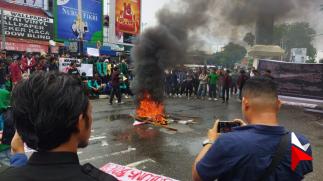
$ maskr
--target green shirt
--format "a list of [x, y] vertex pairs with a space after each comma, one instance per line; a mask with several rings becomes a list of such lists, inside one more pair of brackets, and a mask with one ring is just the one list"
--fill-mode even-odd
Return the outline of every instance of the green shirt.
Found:
[[219, 78], [219, 76], [217, 74], [213, 73], [212, 72], [209, 76], [209, 83], [212, 85], [216, 85]]
[[89, 88], [93, 88], [98, 89], [100, 87], [97, 82], [98, 81], [93, 80], [95, 81], [89, 80], [88, 82], [88, 86]]
[[120, 68], [120, 72], [124, 74], [125, 75], [129, 74], [128, 73], [128, 68], [127, 64], [123, 63], [121, 63], [119, 67]]
[[0, 89], [0, 110], [3, 110], [8, 108], [10, 101], [10, 92], [4, 89]]
[[9, 80], [8, 79], [5, 83], [6, 90], [11, 91], [12, 89], [12, 82]]

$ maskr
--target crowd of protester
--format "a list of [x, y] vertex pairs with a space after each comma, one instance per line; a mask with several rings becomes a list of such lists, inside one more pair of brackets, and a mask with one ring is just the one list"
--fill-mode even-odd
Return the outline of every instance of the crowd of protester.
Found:
[[[240, 101], [242, 98], [242, 90], [244, 85], [246, 81], [252, 77], [260, 76], [260, 74], [257, 70], [253, 69], [249, 71], [242, 69], [240, 70], [236, 69], [232, 71], [227, 69], [209, 68], [204, 67], [204, 68], [193, 69], [185, 68], [179, 68], [165, 71], [165, 95], [169, 97], [180, 98], [184, 97], [188, 99], [196, 98], [204, 100], [205, 99], [217, 101], [222, 98], [223, 103], [228, 102], [230, 97], [234, 95], [239, 95]], [[273, 79], [270, 70], [267, 70], [263, 76]]]
[[[37, 54], [27, 53], [7, 55], [7, 51], [1, 51], [0, 54], [0, 138], [1, 142], [0, 147], [0, 163], [9, 163], [8, 159], [10, 155], [10, 146], [11, 139], [6, 140], [6, 138], [12, 138], [14, 134], [14, 130], [4, 130], [3, 127], [13, 127], [5, 124], [13, 124], [12, 114], [10, 101], [13, 89], [21, 82], [30, 78], [32, 74], [35, 74], [41, 72], [59, 72], [59, 58], [70, 58], [74, 60], [75, 58], [65, 55], [58, 56], [43, 54]], [[63, 72], [73, 76], [80, 80], [84, 90], [91, 99], [100, 98], [98, 97], [108, 98], [110, 94], [110, 104], [113, 104], [113, 100], [116, 95], [117, 99], [116, 103], [122, 104], [122, 97], [127, 98], [133, 95], [129, 88], [130, 84], [129, 82], [132, 77], [131, 72], [125, 59], [119, 62], [108, 57], [84, 57], [80, 62], [76, 61], [71, 63]], [[80, 63], [93, 64], [93, 76], [89, 76], [79, 70]]]
[[[92, 132], [93, 114], [92, 104], [85, 92], [80, 81], [67, 75], [53, 72], [47, 73], [40, 71], [16, 86], [12, 94], [13, 116], [15, 120], [16, 131], [11, 142], [12, 155], [10, 159], [10, 167], [3, 167], [0, 171], [0, 180], [12, 181], [29, 180], [86, 180], [91, 181], [98, 180], [113, 181], [118, 180], [111, 175], [103, 172], [89, 163], [81, 166], [77, 153], [79, 148], [85, 148], [88, 144]], [[295, 149], [290, 140], [294, 135], [300, 144], [308, 144], [307, 151], [301, 153], [311, 158], [312, 152], [308, 139], [300, 134], [296, 134], [279, 125], [278, 114], [281, 104], [278, 98], [277, 86], [266, 71], [266, 75], [250, 79], [245, 84], [243, 90], [242, 113], [245, 120], [233, 120], [241, 126], [232, 128], [230, 132], [224, 133], [218, 131], [220, 122], [216, 121], [213, 128], [209, 130], [207, 141], [196, 158], [192, 168], [192, 180], [197, 181], [230, 180], [302, 180], [304, 176], [313, 171], [312, 159], [304, 159], [291, 156], [296, 153], [289, 150]], [[28, 158], [24, 149], [24, 144], [36, 151]], [[205, 85], [207, 81], [205, 70], [199, 78], [204, 81], [201, 85]], [[294, 167], [292, 164], [295, 157], [298, 161]], [[226, 71], [224, 77], [230, 76], [230, 71]], [[223, 85], [223, 90], [228, 91], [227, 86]], [[118, 71], [117, 67], [113, 74]]]
[[[122, 95], [131, 96], [130, 83], [132, 75], [125, 59], [118, 63], [108, 58], [101, 57], [94, 59], [85, 58], [82, 63], [93, 64], [93, 76], [88, 76], [78, 68], [80, 62], [73, 62], [64, 70], [67, 74], [59, 73], [58, 57], [43, 55], [37, 56], [29, 53], [7, 57], [5, 52], [0, 52], [0, 131], [2, 130], [0, 149], [0, 180], [107, 180], [116, 181], [114, 177], [101, 171], [90, 164], [80, 165], [77, 154], [78, 148], [84, 148], [88, 145], [92, 127], [93, 118], [92, 104], [88, 97], [96, 97], [106, 94], [110, 94], [109, 104], [113, 104], [113, 98], [117, 97], [117, 103], [121, 103]], [[312, 160], [300, 162], [297, 170], [291, 171], [289, 164], [291, 156], [286, 150], [290, 147], [289, 139], [292, 134], [279, 124], [277, 117], [281, 103], [278, 99], [277, 86], [273, 80], [270, 70], [266, 70], [262, 76], [256, 69], [246, 70], [233, 70], [204, 67], [199, 69], [179, 68], [165, 71], [165, 95], [169, 97], [206, 99], [216, 101], [221, 98], [223, 103], [228, 102], [230, 97], [237, 95], [242, 101], [242, 113], [246, 121], [236, 120], [242, 127], [233, 128], [232, 133], [221, 134], [217, 131], [219, 127], [219, 120], [208, 133], [208, 139], [193, 164], [192, 177], [194, 181], [209, 180], [264, 180], [302, 180], [305, 175], [313, 171]], [[24, 150], [25, 144], [36, 151], [28, 158]], [[303, 145], [309, 143], [308, 139], [298, 133], [297, 136]], [[312, 155], [310, 146], [306, 154]], [[12, 167], [1, 167], [6, 164]]]
[[[132, 78], [131, 71], [129, 71], [128, 64], [124, 58], [122, 61], [115, 61], [108, 57], [85, 57], [79, 62], [71, 62], [69, 66], [62, 71], [77, 77], [82, 80], [88, 93], [91, 98], [97, 98], [101, 95], [114, 95], [118, 98], [118, 103], [122, 103], [121, 100], [122, 95], [126, 98], [132, 96], [129, 80]], [[10, 92], [17, 83], [24, 79], [28, 79], [29, 76], [35, 72], [42, 71], [48, 72], [53, 71], [59, 71], [59, 57], [53, 55], [25, 53], [7, 56], [5, 51], [1, 51], [0, 58], [0, 89], [4, 89]], [[80, 72], [78, 68], [80, 63], [91, 64], [93, 65], [93, 76], [88, 75], [84, 72]], [[59, 56], [62, 58], [73, 58], [66, 54]], [[112, 96], [111, 100], [113, 100], [113, 96]]]

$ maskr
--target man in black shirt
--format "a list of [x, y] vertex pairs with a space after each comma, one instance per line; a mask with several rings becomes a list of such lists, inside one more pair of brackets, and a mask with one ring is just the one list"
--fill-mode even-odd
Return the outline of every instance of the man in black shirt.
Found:
[[32, 75], [29, 79], [22, 82], [15, 87], [12, 94], [13, 117], [15, 121], [15, 125], [18, 133], [27, 146], [37, 151], [30, 158], [27, 165], [17, 168], [10, 168], [4, 171], [0, 172], [0, 181], [45, 181], [49, 180], [62, 181], [85, 181], [106, 180], [116, 181], [114, 177], [108, 175], [88, 164], [81, 166], [77, 155], [77, 149], [87, 147], [91, 131], [92, 119], [92, 106], [82, 87], [81, 81], [67, 74], [52, 72], [49, 73], [39, 72]]
[[76, 66], [76, 63], [74, 62], [73, 61], [70, 65], [68, 72], [68, 74], [78, 78], [80, 78], [80, 73]]
[[4, 51], [0, 51], [0, 89], [5, 89], [5, 85], [6, 79], [5, 80], [7, 73], [8, 75], [8, 66], [5, 64], [7, 63], [6, 60], [6, 52]]
[[6, 79], [5, 80], [7, 73], [7, 68], [3, 59], [0, 59], [0, 89], [5, 89], [5, 85]]

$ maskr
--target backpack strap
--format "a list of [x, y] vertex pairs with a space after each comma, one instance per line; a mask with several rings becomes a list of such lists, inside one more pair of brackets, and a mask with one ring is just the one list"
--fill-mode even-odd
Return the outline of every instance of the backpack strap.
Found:
[[118, 180], [114, 177], [100, 170], [92, 165], [88, 163], [82, 166], [82, 172], [87, 175], [88, 175], [94, 179], [98, 181], [116, 181]]
[[267, 168], [265, 171], [258, 180], [258, 181], [262, 181], [265, 180], [272, 175], [272, 174], [283, 159], [288, 149], [288, 147], [290, 140], [290, 134], [288, 133], [284, 135], [281, 138], [275, 153], [273, 156], [271, 164]]

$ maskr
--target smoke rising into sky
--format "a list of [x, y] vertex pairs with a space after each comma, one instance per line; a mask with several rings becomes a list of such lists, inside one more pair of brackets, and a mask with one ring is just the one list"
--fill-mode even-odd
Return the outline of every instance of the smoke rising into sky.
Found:
[[164, 71], [167, 67], [171, 67], [177, 64], [184, 63], [187, 51], [192, 43], [190, 40], [190, 34], [199, 28], [205, 26], [209, 19], [208, 10], [207, 12], [208, 6], [212, 0], [182, 0], [181, 11], [174, 11], [170, 8], [166, 6], [160, 10], [157, 16], [158, 22], [157, 26], [145, 30], [134, 47], [132, 53], [132, 58], [135, 63], [135, 78], [132, 89], [139, 100], [142, 98], [145, 91], [149, 92], [154, 100], [162, 102], [163, 98], [164, 82]]
[[289, 14], [297, 12], [301, 16], [302, 11], [309, 7], [315, 0], [221, 0], [217, 2], [219, 2], [219, 6], [222, 6], [221, 14], [230, 24], [235, 25], [244, 25], [248, 24], [253, 23], [258, 19], [259, 14], [267, 15], [269, 16], [273, 15], [275, 18], [277, 20], [288, 17]]
[[157, 26], [145, 29], [132, 51], [132, 58], [135, 63], [135, 79], [132, 88], [136, 96], [137, 102], [143, 97], [144, 92], [150, 93], [153, 99], [160, 102], [163, 102], [164, 78], [164, 70], [175, 65], [185, 63], [187, 53], [192, 47], [196, 47], [196, 41], [196, 34], [207, 36], [221, 36], [228, 37], [233, 40], [242, 39], [241, 28], [245, 30], [252, 30], [259, 14], [266, 15], [273, 15], [276, 21], [291, 17], [296, 18], [301, 17], [304, 10], [309, 7], [314, 0], [179, 0], [178, 3], [165, 6], [157, 13]]

